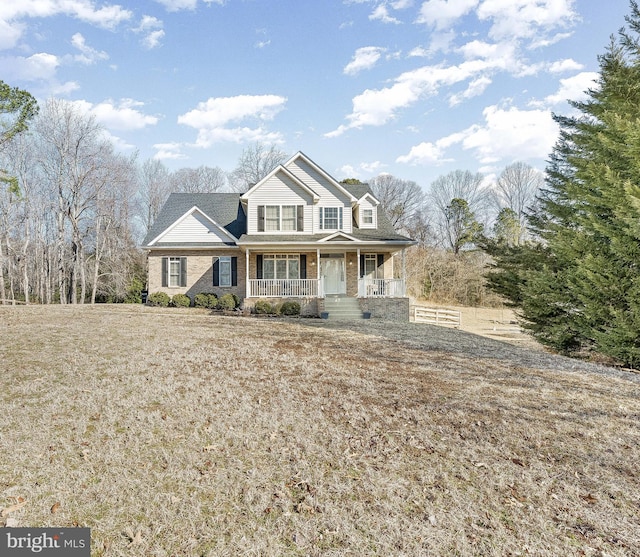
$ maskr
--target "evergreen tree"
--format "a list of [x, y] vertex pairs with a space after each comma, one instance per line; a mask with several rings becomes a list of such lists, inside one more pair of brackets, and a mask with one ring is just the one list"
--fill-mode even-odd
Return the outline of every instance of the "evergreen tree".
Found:
[[492, 273], [492, 286], [518, 305], [524, 324], [540, 342], [567, 353], [595, 352], [606, 355], [627, 366], [640, 367], [640, 186], [640, 45], [637, 38], [640, 32], [640, 15], [637, 2], [632, 0], [630, 14], [626, 19], [632, 31], [622, 29], [599, 60], [600, 74], [597, 87], [589, 91], [587, 101], [570, 103], [578, 112], [578, 116], [555, 116], [561, 131], [548, 166], [546, 186], [538, 197], [539, 204], [535, 214], [529, 216], [529, 226], [540, 241], [540, 246], [528, 245], [507, 249], [492, 245], [498, 270]]

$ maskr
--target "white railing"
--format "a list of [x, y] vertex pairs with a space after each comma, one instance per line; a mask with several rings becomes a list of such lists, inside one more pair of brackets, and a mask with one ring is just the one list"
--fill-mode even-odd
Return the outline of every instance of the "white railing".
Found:
[[322, 285], [322, 280], [314, 279], [249, 279], [249, 297], [324, 297]]
[[426, 307], [422, 306], [414, 306], [414, 321], [417, 323], [422, 323], [433, 324], [443, 326], [450, 326], [456, 328], [460, 328], [461, 322], [461, 313], [460, 311]]
[[406, 295], [405, 281], [402, 279], [378, 279], [365, 278], [359, 279], [358, 286], [358, 297], [405, 297]]

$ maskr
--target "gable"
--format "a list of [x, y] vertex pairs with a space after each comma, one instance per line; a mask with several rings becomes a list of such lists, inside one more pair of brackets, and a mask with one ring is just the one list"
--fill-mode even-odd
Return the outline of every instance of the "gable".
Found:
[[201, 243], [205, 244], [218, 243], [228, 243], [235, 240], [235, 238], [196, 207], [194, 207], [150, 243], [151, 244], [160, 243]]
[[316, 192], [320, 198], [320, 203], [324, 204], [329, 203], [339, 203], [346, 206], [349, 206], [356, 201], [356, 198], [333, 178], [304, 155], [299, 152], [288, 161], [284, 165], [291, 173], [302, 182], [306, 184]]

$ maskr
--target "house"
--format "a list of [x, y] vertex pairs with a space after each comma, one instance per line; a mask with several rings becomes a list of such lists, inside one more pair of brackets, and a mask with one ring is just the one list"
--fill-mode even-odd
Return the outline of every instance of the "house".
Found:
[[184, 293], [193, 298], [199, 292], [212, 292], [220, 296], [228, 292], [236, 294], [243, 302], [243, 308], [250, 309], [259, 299], [273, 301], [295, 299], [300, 303], [303, 315], [317, 315], [328, 310], [330, 318], [348, 309], [359, 316], [368, 311], [374, 318], [409, 321], [409, 308], [404, 275], [404, 249], [414, 244], [412, 240], [395, 232], [377, 200], [366, 185], [347, 185], [338, 182], [303, 153], [298, 152], [243, 194], [229, 193], [210, 193], [206, 194], [174, 193], [168, 199], [143, 242], [143, 247], [148, 253], [148, 292]]

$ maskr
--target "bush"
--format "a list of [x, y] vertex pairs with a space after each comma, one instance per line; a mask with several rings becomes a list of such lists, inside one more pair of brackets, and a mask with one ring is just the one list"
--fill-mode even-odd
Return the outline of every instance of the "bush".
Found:
[[301, 311], [301, 307], [299, 302], [295, 301], [286, 301], [281, 304], [280, 310], [280, 314], [288, 316], [293, 316], [300, 315]]
[[195, 307], [211, 309], [214, 309], [218, 307], [218, 300], [217, 296], [213, 293], [200, 293], [195, 296], [194, 301]]
[[175, 294], [171, 300], [171, 307], [190, 307], [191, 303], [191, 299], [185, 294]]
[[163, 307], [167, 307], [169, 305], [170, 299], [169, 295], [163, 292], [156, 292], [150, 294], [147, 299], [147, 304], [151, 306]]
[[258, 300], [254, 305], [254, 313], [261, 315], [266, 315], [275, 313], [275, 310], [271, 303], [265, 300]]
[[236, 308], [236, 297], [230, 293], [226, 293], [218, 301], [218, 305], [219, 309], [226, 310], [232, 310]]

